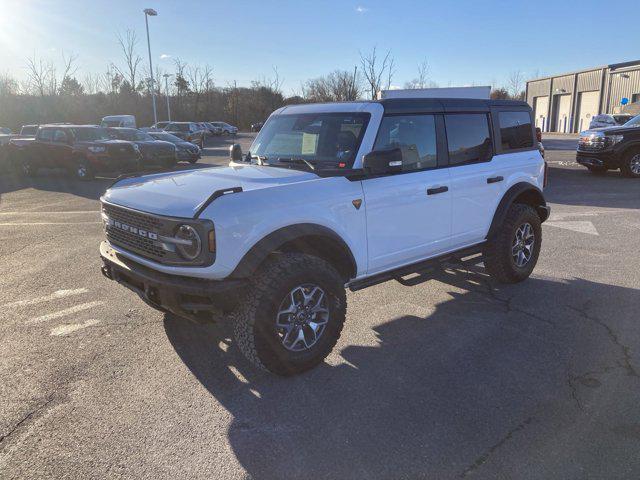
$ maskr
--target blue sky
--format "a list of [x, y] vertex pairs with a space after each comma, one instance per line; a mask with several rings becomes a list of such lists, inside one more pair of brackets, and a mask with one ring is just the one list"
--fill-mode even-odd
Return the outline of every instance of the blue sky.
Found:
[[109, 62], [122, 62], [115, 34], [129, 28], [136, 30], [140, 38], [139, 53], [147, 61], [143, 7], [154, 7], [160, 15], [150, 20], [153, 59], [163, 70], [171, 71], [175, 57], [194, 64], [210, 64], [213, 68], [215, 84], [223, 86], [234, 80], [244, 86], [254, 79], [271, 75], [276, 65], [284, 82], [285, 94], [300, 90], [300, 82], [338, 68], [350, 70], [359, 62], [359, 51], [368, 52], [375, 46], [381, 51], [392, 50], [397, 68], [393, 83], [400, 86], [417, 75], [417, 64], [426, 59], [430, 67], [430, 78], [441, 86], [504, 83], [512, 70], [521, 70], [527, 79], [536, 74], [552, 74], [604, 64], [637, 59], [640, 55], [634, 35], [624, 26], [637, 12], [637, 0], [604, 3], [600, 1], [486, 1], [342, 0], [272, 0], [179, 1], [157, 0], [0, 0], [0, 71], [24, 78], [26, 58], [33, 55], [58, 62], [62, 51], [78, 53], [81, 79], [85, 72], [104, 72]]

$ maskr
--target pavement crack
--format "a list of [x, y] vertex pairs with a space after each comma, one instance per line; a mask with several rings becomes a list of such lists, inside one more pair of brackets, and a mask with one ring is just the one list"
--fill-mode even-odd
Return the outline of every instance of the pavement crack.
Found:
[[515, 434], [525, 429], [533, 420], [535, 416], [530, 416], [522, 422], [510, 430], [496, 443], [492, 446], [483, 454], [476, 458], [476, 460], [459, 475], [459, 478], [465, 478], [474, 473], [479, 468], [487, 462], [492, 455], [504, 445], [512, 439]]
[[47, 408], [49, 404], [53, 402], [54, 396], [52, 395], [43, 403], [36, 408], [30, 411], [25, 415], [4, 435], [0, 436], [0, 446], [2, 446], [2, 443], [7, 440], [25, 423], [41, 411]]
[[591, 315], [587, 312], [588, 302], [581, 308], [571, 306], [567, 307], [576, 312], [586, 319], [598, 325], [605, 330], [612, 343], [618, 347], [622, 354], [622, 362], [621, 367], [624, 368], [629, 376], [640, 377], [640, 375], [632, 362], [630, 347], [621, 342], [618, 335], [607, 323], [596, 317]]

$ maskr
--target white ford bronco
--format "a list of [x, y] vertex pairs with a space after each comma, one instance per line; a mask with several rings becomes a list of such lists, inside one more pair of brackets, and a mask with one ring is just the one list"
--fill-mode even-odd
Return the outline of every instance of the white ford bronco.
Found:
[[165, 312], [199, 322], [220, 318], [232, 322], [237, 346], [254, 365], [285, 376], [305, 371], [322, 362], [336, 344], [346, 319], [346, 287], [353, 291], [393, 279], [410, 286], [443, 261], [483, 261], [487, 272], [497, 281], [511, 283], [527, 279], [536, 264], [541, 246], [541, 224], [550, 214], [542, 193], [546, 178], [546, 165], [538, 150], [531, 109], [525, 102], [460, 99], [392, 99], [376, 101], [287, 106], [272, 114], [245, 155], [237, 144], [231, 148], [231, 166], [121, 178], [101, 198], [107, 240], [100, 246], [104, 275], [136, 292], [148, 305]]

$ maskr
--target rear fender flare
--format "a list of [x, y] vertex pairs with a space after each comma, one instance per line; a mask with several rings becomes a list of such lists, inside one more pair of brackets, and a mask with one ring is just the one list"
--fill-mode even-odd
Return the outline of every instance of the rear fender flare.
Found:
[[[523, 203], [528, 204], [534, 207], [543, 222], [548, 218], [548, 212], [546, 202], [543, 194], [541, 190], [532, 184], [525, 182], [519, 182], [510, 187], [503, 196], [497, 208], [487, 235], [487, 239], [493, 238], [505, 219], [509, 208], [514, 203]], [[527, 201], [520, 201], [521, 199]]]

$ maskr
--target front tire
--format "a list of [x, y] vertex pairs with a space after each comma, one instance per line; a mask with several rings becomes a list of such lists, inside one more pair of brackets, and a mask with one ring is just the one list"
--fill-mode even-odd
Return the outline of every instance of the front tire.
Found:
[[75, 165], [73, 172], [74, 177], [79, 180], [84, 181], [92, 180], [95, 175], [92, 167], [88, 160], [83, 158], [78, 158]]
[[491, 277], [501, 283], [518, 283], [529, 277], [537, 262], [541, 246], [542, 235], [541, 222], [540, 218], [536, 212], [531, 206], [522, 204], [512, 204], [509, 209], [502, 225], [497, 233], [488, 241], [484, 251], [484, 261], [485, 267]]
[[252, 281], [250, 289], [233, 315], [234, 335], [237, 345], [246, 358], [256, 366], [282, 376], [289, 376], [309, 370], [322, 362], [334, 347], [341, 333], [346, 315], [346, 300], [344, 281], [336, 270], [325, 260], [310, 255], [294, 253], [277, 254], [265, 262]]
[[628, 177], [633, 178], [640, 178], [640, 151], [635, 150], [627, 154], [626, 153], [624, 160], [620, 169], [623, 174]]

